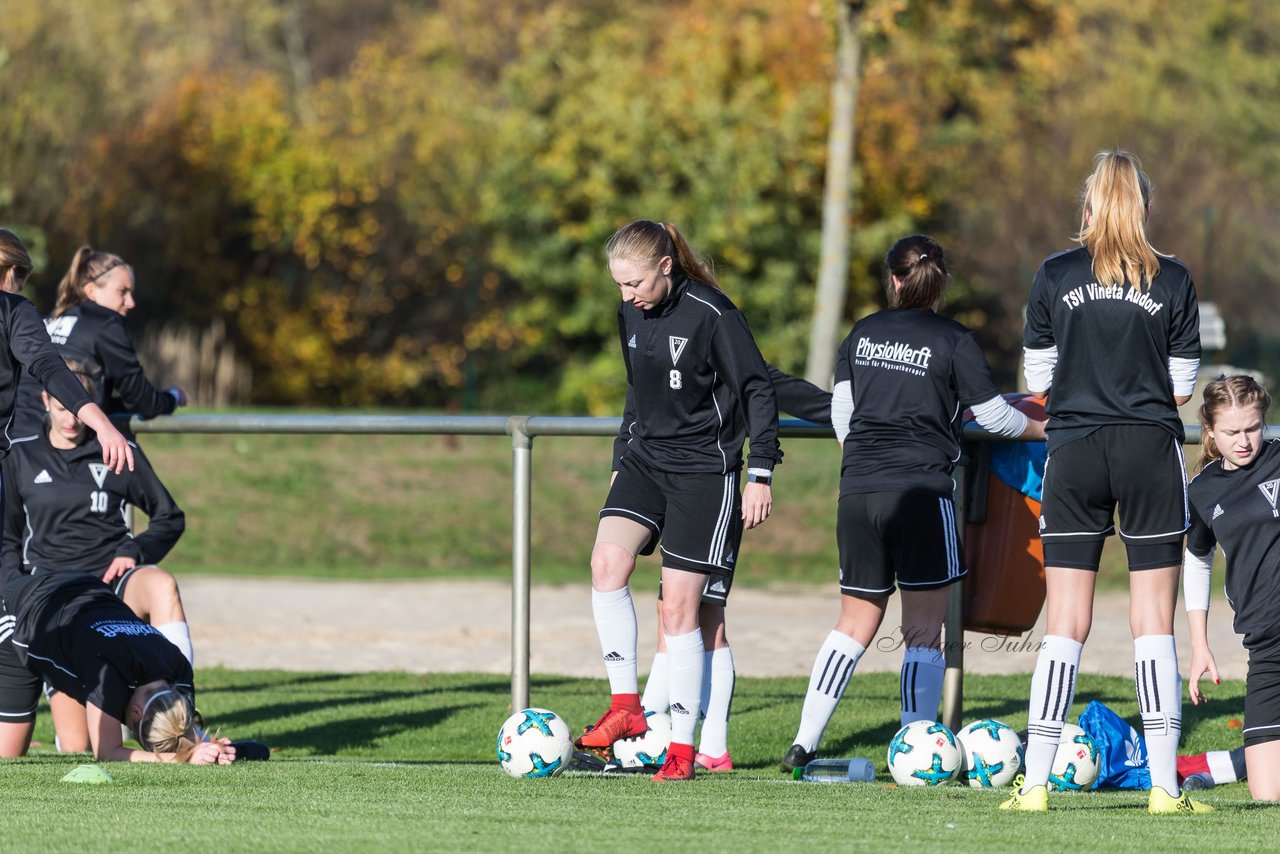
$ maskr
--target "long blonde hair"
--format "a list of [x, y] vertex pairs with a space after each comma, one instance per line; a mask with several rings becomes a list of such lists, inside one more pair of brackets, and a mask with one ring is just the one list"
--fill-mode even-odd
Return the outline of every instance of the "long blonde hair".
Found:
[[176, 762], [187, 762], [200, 740], [196, 727], [194, 711], [188, 696], [169, 686], [158, 691], [148, 698], [134, 734], [141, 746], [145, 749], [155, 753], [174, 753]]
[[1084, 182], [1080, 231], [1075, 239], [1086, 247], [1091, 255], [1094, 274], [1099, 284], [1122, 286], [1126, 282], [1145, 292], [1160, 271], [1159, 255], [1147, 239], [1146, 222], [1152, 191], [1151, 183], [1135, 154], [1121, 150], [1099, 152], [1095, 157], [1093, 171]]
[[1196, 468], [1203, 469], [1205, 465], [1222, 458], [1210, 431], [1219, 412], [1234, 407], [1242, 409], [1256, 407], [1264, 419], [1271, 406], [1272, 397], [1251, 375], [1219, 376], [1207, 385], [1203, 392], [1203, 403], [1199, 409], [1199, 417], [1202, 429], [1201, 455]]
[[719, 285], [708, 262], [692, 249], [677, 227], [670, 223], [658, 223], [647, 220], [636, 220], [618, 229], [606, 242], [605, 253], [608, 259], [625, 259], [656, 266], [663, 256], [671, 256], [677, 268], [690, 278], [719, 289]]

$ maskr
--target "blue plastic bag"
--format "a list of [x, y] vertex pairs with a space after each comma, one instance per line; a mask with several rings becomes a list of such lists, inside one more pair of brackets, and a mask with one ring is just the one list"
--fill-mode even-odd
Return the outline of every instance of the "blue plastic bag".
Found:
[[1150, 789], [1151, 785], [1147, 749], [1142, 734], [1103, 703], [1095, 700], [1090, 702], [1078, 719], [1078, 724], [1095, 741], [1099, 756], [1098, 776], [1093, 788]]
[[1043, 480], [1048, 448], [1044, 442], [996, 442], [991, 445], [990, 471], [1006, 485], [1037, 501], [1041, 501]]

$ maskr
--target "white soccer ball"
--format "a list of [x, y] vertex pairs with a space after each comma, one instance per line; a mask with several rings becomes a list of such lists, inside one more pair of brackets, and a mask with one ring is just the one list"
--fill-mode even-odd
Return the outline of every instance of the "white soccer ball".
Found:
[[503, 770], [512, 777], [535, 778], [556, 776], [565, 768], [573, 753], [572, 739], [568, 725], [556, 713], [540, 708], [529, 708], [515, 713], [504, 722], [497, 735], [496, 753]]
[[937, 786], [950, 782], [958, 773], [962, 761], [961, 750], [953, 733], [940, 722], [916, 721], [903, 727], [895, 734], [888, 749], [887, 762], [891, 775], [900, 786]]
[[644, 766], [661, 766], [665, 762], [667, 750], [671, 740], [671, 720], [668, 714], [660, 712], [646, 712], [645, 715], [649, 730], [642, 735], [619, 740], [613, 744], [613, 755], [622, 767], [628, 768]]
[[978, 788], [1002, 787], [1010, 783], [1017, 774], [1023, 761], [1024, 747], [1016, 732], [1009, 726], [997, 720], [983, 719], [969, 724], [955, 735], [962, 748], [963, 760], [961, 779], [966, 780], [971, 787]]
[[1081, 727], [1065, 722], [1048, 780], [1048, 786], [1051, 791], [1077, 791], [1091, 789], [1098, 775], [1099, 765], [1098, 748], [1093, 740]]

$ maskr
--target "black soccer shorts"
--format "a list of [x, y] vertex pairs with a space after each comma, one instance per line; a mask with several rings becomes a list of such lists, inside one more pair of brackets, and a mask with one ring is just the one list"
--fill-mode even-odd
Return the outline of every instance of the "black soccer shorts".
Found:
[[651, 541], [640, 553], [649, 555], [660, 538], [663, 565], [688, 571], [730, 576], [736, 563], [742, 534], [742, 514], [737, 471], [723, 474], [660, 472], [624, 457], [600, 516], [618, 516], [639, 522], [652, 532]]
[[1119, 533], [1127, 548], [1131, 571], [1175, 565], [1181, 562], [1182, 538], [1189, 525], [1184, 455], [1179, 441], [1165, 429], [1152, 425], [1108, 425], [1055, 449], [1046, 463], [1039, 530], [1047, 566], [1097, 570], [1104, 540], [1115, 532], [1114, 517], [1119, 508]]
[[838, 508], [837, 535], [840, 557], [840, 587], [842, 594], [867, 599], [880, 599], [892, 594], [896, 586], [910, 590], [924, 590], [944, 587], [962, 578], [967, 571], [961, 554], [955, 526], [954, 506], [950, 498], [923, 492], [878, 492], [841, 495]]

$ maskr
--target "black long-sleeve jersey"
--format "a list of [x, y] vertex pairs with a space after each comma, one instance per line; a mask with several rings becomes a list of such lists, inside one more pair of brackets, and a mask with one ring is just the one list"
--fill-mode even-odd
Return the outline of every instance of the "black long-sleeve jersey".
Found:
[[1090, 253], [1082, 247], [1052, 255], [1042, 263], [1034, 279], [1025, 316], [1024, 345], [1028, 350], [1058, 349], [1048, 402], [1047, 442], [1050, 450], [1108, 424], [1152, 424], [1162, 426], [1181, 441], [1185, 435], [1174, 400], [1169, 371], [1169, 358], [1200, 359], [1198, 304], [1191, 274], [1178, 259], [1160, 256], [1160, 271], [1145, 293], [1131, 286], [1105, 287], [1096, 282]]
[[0, 292], [0, 341], [5, 355], [0, 359], [0, 423], [4, 423], [4, 430], [0, 437], [0, 458], [8, 451], [11, 436], [18, 435], [13, 429], [15, 402], [25, 366], [38, 397], [41, 385], [73, 413], [91, 400], [78, 380], [66, 367], [61, 356], [51, 342], [34, 306], [24, 298], [8, 292]]
[[[175, 397], [166, 391], [155, 388], [146, 378], [134, 345], [127, 332], [122, 315], [87, 301], [70, 309], [62, 316], [46, 320], [47, 336], [65, 357], [73, 357], [85, 362], [94, 378], [97, 389], [97, 402], [107, 413], [128, 412], [147, 418], [174, 413], [177, 405]], [[39, 399], [40, 386], [25, 379], [20, 386], [14, 435], [27, 435], [39, 429], [43, 418], [43, 408]]]
[[[3, 542], [0, 551], [0, 577], [39, 572], [88, 572], [100, 577], [116, 557], [132, 557], [140, 564], [155, 564], [165, 557], [184, 531], [184, 515], [153, 470], [144, 453], [134, 444], [135, 470], [114, 474], [102, 462], [102, 447], [95, 437], [68, 451], [54, 448], [43, 429], [39, 434], [15, 440], [10, 454], [3, 462]], [[130, 534], [123, 514], [129, 504], [141, 508], [149, 517], [148, 529], [136, 536]]]
[[773, 384], [779, 411], [817, 424], [826, 425], [831, 424], [831, 414], [832, 394], [802, 378], [787, 374], [768, 363], [767, 367]]
[[85, 574], [41, 574], [7, 579], [0, 588], [0, 610], [9, 617], [0, 621], [0, 635], [12, 630], [13, 647], [21, 663], [55, 689], [83, 703], [90, 703], [120, 721], [136, 687], [163, 678], [195, 702], [192, 667], [179, 649], [153, 627], [139, 619], [104, 583]]
[[838, 350], [835, 383], [849, 382], [854, 408], [843, 450], [841, 494], [919, 491], [948, 496], [955, 490], [951, 474], [962, 449], [962, 408], [984, 403], [999, 395], [990, 375], [988, 364], [972, 334], [964, 325], [925, 309], [889, 309], [859, 320]]
[[1210, 558], [1218, 544], [1222, 545], [1226, 561], [1225, 591], [1235, 613], [1234, 630], [1244, 636], [1244, 644], [1250, 651], [1274, 655], [1280, 648], [1280, 480], [1280, 439], [1265, 442], [1254, 462], [1247, 467], [1227, 470], [1220, 460], [1210, 463], [1189, 483], [1188, 496], [1192, 510], [1187, 542], [1187, 550], [1198, 558]]
[[626, 454], [659, 471], [725, 473], [739, 469], [746, 436], [750, 434], [749, 467], [771, 470], [783, 457], [778, 441], [777, 406], [770, 374], [750, 332], [745, 317], [721, 290], [677, 274], [669, 298], [651, 310], [642, 310], [627, 302], [620, 303], [618, 323], [628, 383], [625, 413], [614, 451], [614, 468]]

